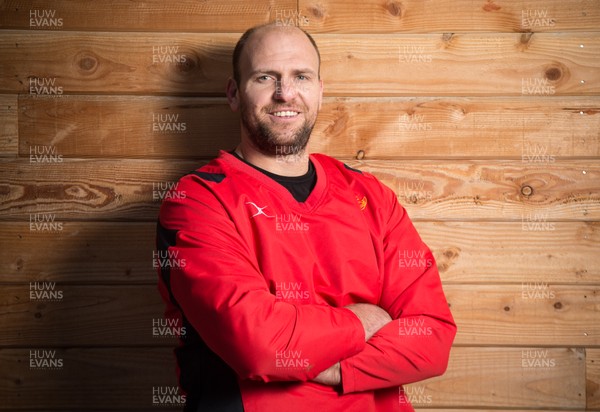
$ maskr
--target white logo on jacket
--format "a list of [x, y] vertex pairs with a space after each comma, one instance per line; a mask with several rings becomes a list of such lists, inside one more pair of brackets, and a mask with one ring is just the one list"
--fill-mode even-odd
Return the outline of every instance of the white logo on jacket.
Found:
[[253, 218], [259, 215], [263, 215], [269, 218], [273, 218], [275, 216], [270, 216], [265, 213], [264, 210], [269, 206], [260, 207], [255, 204], [256, 203], [250, 202], [246, 202], [246, 204], [249, 204], [255, 207], [256, 208], [256, 212], [255, 214], [251, 216]]

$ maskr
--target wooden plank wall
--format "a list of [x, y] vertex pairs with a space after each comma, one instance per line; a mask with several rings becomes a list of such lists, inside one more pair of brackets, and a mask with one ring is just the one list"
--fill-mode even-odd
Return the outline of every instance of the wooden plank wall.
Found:
[[312, 150], [333, 155], [360, 169], [374, 173], [396, 191], [422, 235], [434, 251], [459, 330], [447, 374], [406, 388], [417, 410], [600, 411], [600, 0], [339, 0], [170, 1], [0, 0], [0, 306], [0, 411], [148, 411], [177, 409], [178, 397], [164, 397], [175, 387], [173, 340], [154, 332], [163, 314], [152, 263], [154, 224], [161, 197], [178, 176], [235, 144], [239, 134], [237, 119], [226, 106], [223, 90], [235, 41], [248, 26], [269, 21], [301, 26], [313, 34], [321, 48], [326, 100], [313, 137]]

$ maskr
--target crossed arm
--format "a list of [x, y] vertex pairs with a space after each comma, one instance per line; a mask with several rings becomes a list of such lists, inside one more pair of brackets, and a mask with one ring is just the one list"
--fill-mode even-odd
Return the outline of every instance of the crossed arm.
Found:
[[[192, 199], [190, 194], [185, 203], [168, 204], [171, 221], [161, 222], [167, 227], [179, 230], [174, 251], [187, 264], [183, 272], [171, 274], [170, 286], [180, 308], [211, 349], [233, 368], [241, 379], [268, 381], [310, 381], [335, 386], [341, 382], [344, 393], [391, 387], [420, 380], [443, 373], [446, 367], [449, 351], [456, 329], [446, 303], [436, 266], [398, 269], [398, 251], [417, 249], [433, 262], [432, 254], [422, 243], [410, 221], [399, 205], [394, 207], [385, 241], [384, 267], [390, 268], [381, 285], [383, 293], [377, 305], [362, 303], [337, 308], [326, 305], [296, 305], [285, 302], [277, 302], [266, 286], [258, 263], [252, 259], [253, 253], [238, 236], [234, 223], [224, 218], [220, 205], [207, 203], [206, 198]], [[310, 368], [303, 370], [277, 368], [275, 360], [277, 350], [301, 351], [303, 358], [310, 360]], [[415, 334], [399, 334], [400, 318], [413, 320], [430, 333], [426, 336]], [[327, 351], [322, 345], [327, 341]]]
[[[363, 303], [347, 305], [346, 308], [352, 311], [358, 318], [363, 326], [365, 334], [365, 341], [368, 341], [375, 333], [392, 320], [389, 314], [381, 308], [375, 305]], [[340, 363], [338, 362], [322, 372], [313, 379], [313, 381], [324, 385], [333, 386], [338, 386], [341, 382], [341, 370]]]

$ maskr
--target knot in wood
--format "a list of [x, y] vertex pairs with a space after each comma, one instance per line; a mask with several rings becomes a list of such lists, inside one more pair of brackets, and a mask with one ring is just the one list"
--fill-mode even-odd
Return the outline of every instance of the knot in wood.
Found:
[[561, 69], [557, 67], [549, 67], [545, 72], [545, 76], [548, 80], [552, 81], [556, 81], [560, 79], [561, 78], [563, 74]]
[[531, 186], [527, 185], [526, 185], [521, 188], [521, 194], [528, 197], [533, 194], [533, 189]]
[[356, 155], [356, 159], [358, 160], [362, 160], [365, 156], [365, 151], [363, 150], [359, 150]]
[[89, 74], [95, 72], [99, 65], [99, 60], [97, 56], [93, 53], [88, 51], [81, 51], [76, 57], [76, 63], [80, 71]]
[[402, 3], [394, 1], [389, 1], [386, 6], [387, 9], [390, 14], [395, 17], [402, 17]]
[[316, 18], [318, 19], [322, 19], [325, 15], [325, 11], [323, 9], [321, 5], [313, 5], [315, 6], [311, 6], [308, 11]]

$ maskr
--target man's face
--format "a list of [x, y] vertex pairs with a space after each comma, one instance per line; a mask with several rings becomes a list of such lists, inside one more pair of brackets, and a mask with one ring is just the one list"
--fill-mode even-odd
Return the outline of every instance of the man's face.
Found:
[[252, 36], [246, 45], [240, 59], [240, 84], [237, 91], [238, 107], [241, 112], [242, 133], [256, 149], [268, 155], [295, 154], [304, 149], [316, 120], [322, 97], [322, 83], [318, 77], [319, 63], [317, 53], [305, 34], [295, 28], [265, 28]]

